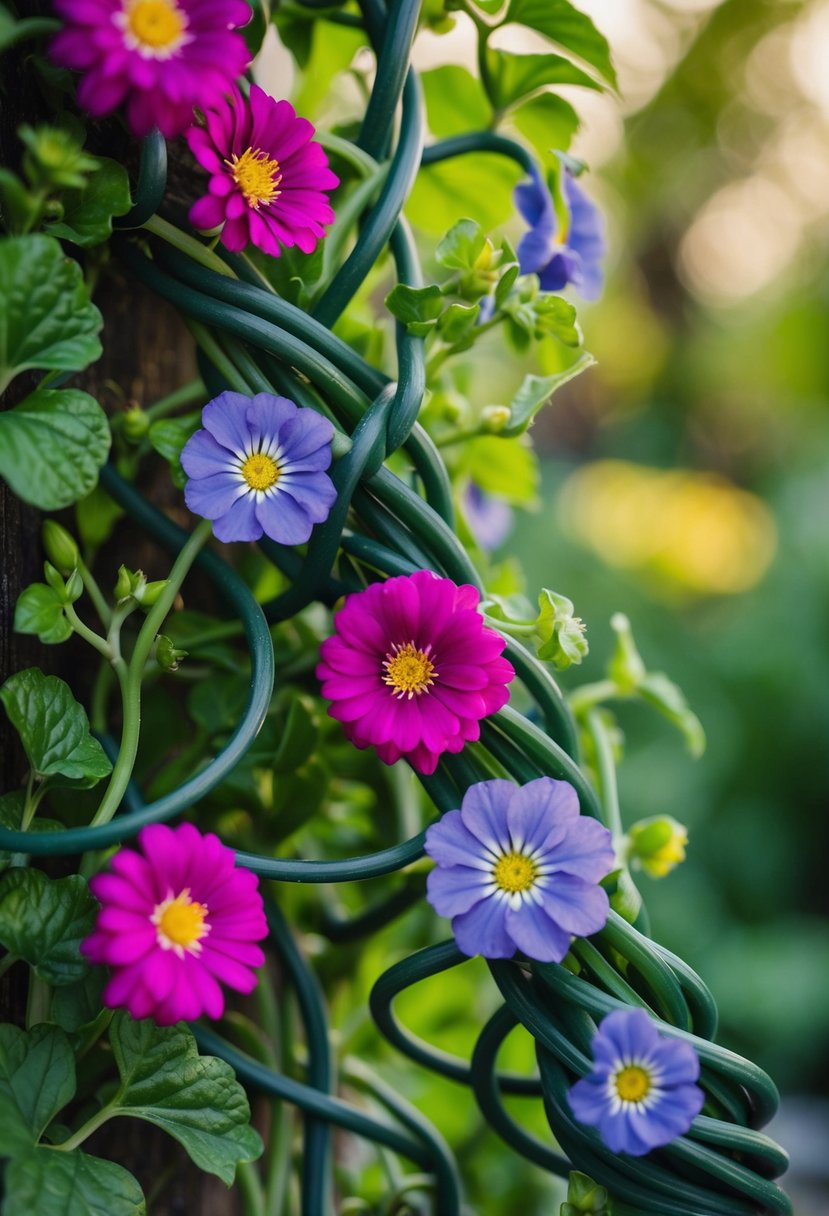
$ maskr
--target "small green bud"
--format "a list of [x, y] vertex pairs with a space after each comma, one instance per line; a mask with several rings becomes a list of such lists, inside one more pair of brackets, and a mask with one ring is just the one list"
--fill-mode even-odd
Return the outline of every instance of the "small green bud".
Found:
[[44, 563], [44, 576], [47, 583], [59, 596], [63, 597], [64, 589], [64, 580], [62, 574], [48, 561]]
[[63, 592], [65, 602], [70, 603], [76, 602], [81, 596], [83, 592], [83, 583], [79, 570], [73, 570], [66, 582]]
[[544, 588], [539, 596], [539, 614], [535, 624], [541, 644], [538, 650], [539, 658], [551, 662], [560, 670], [564, 670], [574, 664], [580, 664], [589, 649], [584, 622], [574, 615], [574, 605], [567, 597]]
[[131, 572], [122, 564], [119, 568], [117, 579], [114, 589], [114, 596], [117, 603], [121, 604], [133, 595], [139, 583], [144, 584], [146, 581], [141, 571]]
[[583, 1213], [593, 1216], [609, 1216], [610, 1212], [608, 1192], [604, 1187], [600, 1186], [585, 1174], [574, 1171], [569, 1174], [569, 1181], [567, 1201], [561, 1206], [561, 1216], [576, 1216]]
[[632, 695], [646, 676], [646, 668], [635, 644], [629, 620], [624, 613], [615, 613], [611, 619], [611, 626], [617, 635], [616, 646], [608, 667], [608, 675], [617, 686], [620, 692], [627, 695]]
[[168, 584], [168, 580], [157, 580], [145, 584], [145, 585], [133, 594], [143, 608], [150, 608], [157, 602], [160, 596]]
[[496, 434], [504, 430], [510, 420], [511, 414], [510, 407], [492, 404], [484, 407], [481, 414], [481, 430], [491, 434]]
[[157, 637], [155, 656], [158, 664], [164, 671], [173, 672], [177, 670], [182, 660], [187, 657], [188, 652], [177, 648], [173, 642], [168, 636], [162, 634]]
[[81, 188], [85, 185], [86, 175], [101, 167], [98, 159], [84, 152], [80, 140], [68, 132], [58, 127], [43, 125], [36, 128], [25, 125], [19, 128], [18, 134], [26, 149], [23, 159], [23, 167], [27, 178], [33, 186], [52, 189]]
[[64, 574], [68, 574], [78, 566], [80, 558], [79, 549], [77, 544], [69, 532], [57, 522], [51, 519], [46, 519], [42, 527], [42, 544], [47, 557]]
[[122, 432], [125, 438], [132, 442], [138, 442], [145, 436], [149, 429], [151, 422], [149, 415], [138, 405], [131, 405], [122, 416]]
[[687, 828], [672, 817], [665, 815], [643, 819], [632, 826], [627, 834], [626, 847], [628, 860], [637, 868], [643, 869], [653, 878], [663, 878], [685, 859], [685, 849], [688, 839]]

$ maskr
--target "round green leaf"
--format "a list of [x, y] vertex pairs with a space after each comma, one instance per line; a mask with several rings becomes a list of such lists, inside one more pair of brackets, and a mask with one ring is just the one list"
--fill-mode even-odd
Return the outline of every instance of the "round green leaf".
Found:
[[53, 644], [63, 642], [71, 636], [73, 631], [63, 612], [63, 602], [55, 590], [48, 585], [35, 583], [26, 588], [19, 597], [15, 608], [14, 627], [16, 632], [36, 635], [44, 644]]
[[39, 870], [15, 867], [6, 874], [0, 886], [0, 942], [11, 952], [26, 960], [43, 980], [55, 986], [74, 983], [86, 973], [89, 967], [80, 952], [80, 941], [92, 931], [97, 905], [84, 879], [77, 874], [53, 881]]
[[101, 346], [97, 336], [102, 326], [101, 313], [91, 302], [79, 265], [65, 256], [57, 240], [43, 235], [28, 235], [0, 240], [0, 392], [19, 371], [29, 368], [80, 370], [101, 356]]
[[62, 220], [51, 225], [49, 229], [51, 234], [85, 247], [95, 246], [103, 242], [112, 234], [112, 217], [125, 215], [132, 205], [128, 174], [123, 166], [108, 158], [99, 158], [99, 168], [90, 175], [84, 187], [66, 191], [61, 199], [64, 210]]
[[[20, 1124], [24, 1127], [31, 1145], [37, 1140], [54, 1117], [72, 1098], [75, 1092], [75, 1060], [65, 1032], [59, 1027], [41, 1023], [28, 1032], [10, 1024], [0, 1025], [0, 1093], [5, 1113], [16, 1111], [14, 1121], [16, 1128], [12, 1138], [15, 1145], [20, 1141]], [[8, 1129], [5, 1120], [0, 1119], [0, 1155], [9, 1152]], [[39, 1213], [39, 1209], [33, 1207], [28, 1216], [33, 1212]]]
[[250, 1111], [248, 1100], [231, 1067], [219, 1058], [200, 1056], [193, 1035], [181, 1025], [162, 1029], [149, 1020], [136, 1021], [121, 1012], [111, 1022], [110, 1037], [122, 1083], [113, 1113], [144, 1119], [160, 1127], [179, 1141], [199, 1168], [216, 1175], [229, 1185], [233, 1182], [238, 1162], [255, 1160], [263, 1150], [261, 1139], [249, 1125]]
[[100, 745], [90, 734], [86, 712], [74, 698], [67, 684], [55, 676], [46, 676], [37, 668], [30, 668], [11, 676], [0, 689], [0, 698], [12, 723], [19, 734], [24, 748], [34, 771], [38, 776], [57, 775], [83, 782], [84, 786], [91, 786], [111, 771], [111, 764]]
[[97, 483], [99, 470], [106, 460], [110, 444], [110, 432], [104, 411], [89, 394], [73, 389], [52, 390], [38, 389], [13, 409], [0, 414], [0, 473], [19, 497], [43, 510], [60, 509], [87, 495]]
[[75, 1150], [64, 1153], [48, 1147], [38, 1147], [10, 1162], [5, 1176], [6, 1194], [3, 1207], [3, 1216], [86, 1216], [146, 1216], [146, 1204], [139, 1184], [129, 1172], [116, 1164]]

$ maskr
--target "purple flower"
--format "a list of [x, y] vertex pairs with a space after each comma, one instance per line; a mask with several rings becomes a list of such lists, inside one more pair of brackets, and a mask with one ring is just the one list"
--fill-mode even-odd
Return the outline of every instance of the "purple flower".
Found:
[[66, 23], [51, 43], [50, 54], [56, 63], [85, 73], [78, 87], [78, 103], [97, 119], [126, 101], [128, 126], [140, 138], [157, 126], [167, 139], [180, 135], [191, 121], [194, 104], [203, 108], [228, 89], [247, 66], [250, 56], [243, 37], [231, 30], [250, 21], [251, 11], [245, 0], [55, 0], [55, 7]]
[[222, 541], [253, 541], [264, 534], [284, 545], [296, 545], [308, 541], [314, 525], [325, 520], [336, 497], [336, 489], [325, 471], [331, 463], [332, 423], [309, 408], [300, 408], [287, 398], [260, 393], [252, 398], [233, 392], [224, 392], [205, 406], [202, 412], [203, 427], [190, 438], [181, 453], [181, 463], [189, 479], [185, 486], [185, 501], [191, 511], [213, 521], [213, 533]]
[[470, 482], [464, 492], [462, 502], [464, 515], [475, 540], [481, 549], [488, 552], [497, 549], [507, 537], [512, 529], [514, 518], [511, 508], [504, 501], [486, 494], [475, 482]]
[[658, 1147], [669, 1143], [687, 1131], [703, 1105], [705, 1094], [696, 1084], [700, 1070], [699, 1058], [691, 1045], [661, 1035], [644, 1009], [615, 1010], [603, 1019], [593, 1041], [594, 1070], [570, 1088], [569, 1101], [573, 1113], [580, 1122], [597, 1127], [602, 1140], [612, 1151], [641, 1156]]
[[458, 585], [427, 570], [394, 577], [348, 596], [335, 618], [335, 635], [323, 641], [317, 673], [324, 696], [333, 701], [328, 714], [342, 723], [344, 732], [357, 748], [375, 747], [381, 760], [390, 765], [404, 756], [419, 773], [432, 774], [443, 752], [456, 753], [480, 735], [480, 720], [500, 709], [509, 699], [508, 685], [515, 675], [513, 666], [501, 656], [506, 643], [501, 634], [485, 626], [478, 608], [479, 594], [475, 586]]
[[309, 120], [297, 116], [289, 102], [272, 98], [256, 85], [251, 86], [249, 103], [235, 89], [228, 99], [215, 99], [205, 115], [206, 127], [193, 127], [185, 134], [191, 150], [210, 175], [207, 194], [193, 205], [188, 219], [197, 228], [204, 230], [223, 224], [221, 242], [229, 249], [238, 252], [251, 243], [276, 258], [284, 247], [298, 247], [303, 253], [311, 253], [335, 217], [326, 193], [340, 184], [320, 144], [312, 140], [315, 129]]
[[603, 284], [602, 259], [605, 253], [604, 226], [601, 214], [577, 184], [565, 167], [563, 171], [563, 189], [569, 212], [569, 224], [560, 231], [551, 194], [538, 171], [515, 188], [514, 197], [517, 208], [530, 227], [519, 243], [517, 251], [521, 273], [537, 273], [543, 291], [560, 292], [569, 282], [585, 300], [595, 300], [600, 296]]
[[459, 810], [452, 810], [426, 832], [425, 851], [438, 863], [427, 879], [427, 897], [440, 915], [452, 918], [452, 929], [459, 947], [465, 954], [508, 959], [518, 949], [531, 959], [560, 962], [569, 950], [571, 937], [593, 935], [605, 926], [609, 909], [607, 893], [597, 884], [616, 864], [610, 832], [592, 818], [580, 816], [576, 791], [568, 782], [542, 777], [519, 788], [504, 779], [489, 780], [470, 787]]

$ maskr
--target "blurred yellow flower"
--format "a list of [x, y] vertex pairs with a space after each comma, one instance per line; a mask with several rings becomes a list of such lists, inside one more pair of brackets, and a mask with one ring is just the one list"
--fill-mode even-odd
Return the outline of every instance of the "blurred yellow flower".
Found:
[[688, 841], [688, 832], [684, 826], [670, 816], [660, 816], [640, 821], [631, 827], [627, 835], [627, 858], [637, 868], [641, 868], [653, 878], [663, 878], [685, 859], [685, 847]]
[[733, 594], [748, 590], [759, 581], [768, 568], [776, 547], [776, 528], [770, 512], [759, 498], [716, 475], [685, 470], [665, 471], [621, 461], [598, 461], [574, 473], [562, 489], [563, 522], [572, 535], [610, 564], [655, 575], [674, 589], [697, 594]]

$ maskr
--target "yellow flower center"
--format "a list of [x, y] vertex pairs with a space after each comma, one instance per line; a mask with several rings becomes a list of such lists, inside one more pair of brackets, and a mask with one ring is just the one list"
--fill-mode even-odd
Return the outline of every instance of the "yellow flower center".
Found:
[[652, 1087], [651, 1077], [647, 1071], [638, 1065], [630, 1065], [618, 1070], [613, 1079], [618, 1097], [623, 1101], [636, 1103], [646, 1098]]
[[229, 165], [234, 180], [241, 190], [249, 206], [256, 210], [262, 205], [266, 206], [278, 197], [281, 192], [278, 187], [282, 179], [278, 160], [269, 158], [263, 150], [249, 148], [239, 157], [235, 154], [225, 163]]
[[186, 952], [198, 955], [201, 951], [201, 940], [210, 932], [210, 925], [206, 921], [208, 910], [207, 906], [194, 901], [190, 897], [190, 888], [184, 888], [176, 897], [170, 896], [155, 907], [151, 920], [156, 927], [158, 944], [165, 950], [172, 949], [181, 959]]
[[134, 42], [136, 48], [154, 57], [163, 57], [175, 51], [183, 40], [188, 23], [186, 15], [174, 0], [128, 0], [122, 16], [122, 27]]
[[512, 893], [524, 892], [532, 887], [537, 877], [537, 868], [534, 862], [527, 856], [520, 853], [512, 852], [500, 856], [493, 869], [493, 878], [497, 886], [502, 890]]
[[276, 462], [269, 456], [260, 452], [252, 455], [247, 458], [241, 467], [241, 472], [248, 485], [252, 490], [263, 491], [275, 484], [280, 475], [280, 469]]
[[412, 642], [401, 645], [395, 644], [383, 664], [387, 674], [383, 676], [384, 682], [392, 688], [396, 697], [402, 699], [405, 695], [409, 699], [424, 692], [437, 678], [434, 666], [427, 651], [417, 649]]

